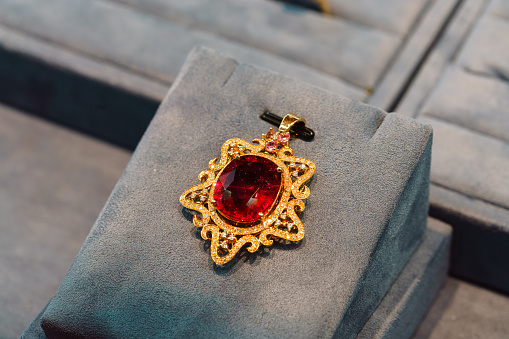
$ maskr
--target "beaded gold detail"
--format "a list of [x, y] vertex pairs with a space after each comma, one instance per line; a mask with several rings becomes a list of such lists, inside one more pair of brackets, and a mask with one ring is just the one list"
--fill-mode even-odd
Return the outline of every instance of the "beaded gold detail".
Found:
[[[193, 224], [201, 229], [201, 238], [211, 241], [210, 251], [213, 261], [220, 266], [227, 263], [247, 244], [248, 252], [256, 252], [261, 245], [271, 246], [276, 238], [297, 242], [303, 239], [305, 233], [304, 227], [297, 214], [303, 211], [305, 207], [303, 200], [309, 196], [310, 191], [306, 184], [315, 172], [315, 165], [307, 159], [294, 156], [289, 144], [290, 132], [275, 132], [271, 130], [251, 143], [237, 138], [227, 140], [222, 146], [220, 159], [214, 158], [209, 163], [209, 170], [202, 171], [197, 178], [202, 182], [185, 191], [180, 198], [181, 205], [200, 213], [193, 217]], [[243, 176], [240, 167], [235, 170], [235, 161], [242, 162], [245, 168], [255, 167], [257, 178]], [[241, 219], [234, 220], [226, 213], [228, 208], [235, 209], [234, 214], [245, 218], [244, 214], [257, 212], [255, 217], [246, 222]], [[265, 196], [260, 196], [259, 191], [268, 190], [273, 182], [281, 186], [273, 192], [273, 201], [267, 201]], [[241, 198], [247, 195], [249, 199], [239, 205], [239, 199], [235, 200], [235, 194]], [[266, 167], [260, 167], [247, 159], [254, 159]], [[265, 179], [263, 170], [267, 171], [269, 177]], [[267, 185], [258, 185], [268, 181]]]

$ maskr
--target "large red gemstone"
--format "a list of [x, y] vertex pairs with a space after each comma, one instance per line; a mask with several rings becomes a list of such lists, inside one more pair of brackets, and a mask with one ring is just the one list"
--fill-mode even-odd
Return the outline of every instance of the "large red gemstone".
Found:
[[281, 173], [277, 171], [277, 164], [266, 158], [254, 155], [245, 155], [236, 160], [232, 160], [223, 170], [218, 179], [213, 193], [213, 197], [217, 210], [225, 217], [236, 222], [247, 223], [253, 222], [260, 219], [259, 213], [266, 214], [271, 208], [278, 196], [282, 182], [281, 177]]

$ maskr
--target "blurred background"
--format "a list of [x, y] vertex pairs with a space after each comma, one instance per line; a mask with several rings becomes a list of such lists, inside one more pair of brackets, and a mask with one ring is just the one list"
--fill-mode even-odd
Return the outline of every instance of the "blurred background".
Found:
[[14, 338], [20, 335], [56, 291], [137, 144], [194, 45], [210, 47], [222, 53], [369, 104], [433, 124], [435, 132], [431, 176], [430, 215], [454, 227], [449, 279], [413, 337], [419, 338], [508, 338], [509, 330], [509, 109], [509, 0], [331, 0], [325, 1], [213, 0], [0, 0], [0, 338]]

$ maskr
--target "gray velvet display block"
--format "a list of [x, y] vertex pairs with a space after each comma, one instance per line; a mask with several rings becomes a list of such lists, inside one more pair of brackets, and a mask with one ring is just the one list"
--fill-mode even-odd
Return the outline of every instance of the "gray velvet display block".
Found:
[[[446, 277], [451, 236], [451, 227], [435, 219], [428, 218], [428, 228], [421, 243], [370, 318], [357, 336], [358, 339], [369, 338], [407, 338], [414, 332], [441, 286]], [[21, 339], [47, 338], [41, 327], [41, 319], [49, 303], [21, 335]]]
[[352, 1], [336, 0], [332, 2], [334, 16], [324, 16], [266, 0], [235, 1], [225, 0], [162, 1], [158, 0], [48, 0], [42, 5], [36, 0], [5, 0], [0, 2], [0, 100], [9, 104], [129, 148], [134, 148], [189, 52], [196, 44], [214, 48], [242, 62], [248, 62], [382, 108], [389, 110], [439, 32], [457, 0], [386, 1], [382, 4], [375, 0]]
[[435, 136], [431, 175], [430, 214], [453, 225], [454, 233], [451, 260], [451, 273], [462, 278], [509, 294], [509, 181], [509, 114], [507, 109], [509, 92], [508, 74], [509, 66], [507, 55], [509, 20], [509, 8], [504, 0], [464, 2], [459, 12], [428, 61], [398, 110], [433, 125]]
[[421, 244], [409, 261], [371, 317], [357, 337], [358, 339], [387, 338], [409, 338], [415, 330], [443, 284], [448, 270], [451, 235], [451, 227], [435, 219], [428, 218], [428, 229]]
[[[190, 55], [180, 74], [137, 148], [129, 164], [56, 294], [41, 317], [41, 325], [48, 338], [71, 334], [77, 337], [105, 336], [114, 337], [183, 337], [187, 336], [228, 337], [355, 337], [369, 320], [423, 239], [427, 218], [431, 133], [430, 126], [396, 114], [388, 114], [378, 109], [217, 54], [207, 49], [200, 48]], [[318, 169], [310, 185], [311, 193], [302, 217], [306, 230], [306, 238], [300, 244], [269, 248], [255, 254], [244, 254], [225, 267], [215, 267], [207, 247], [178, 201], [180, 194], [197, 182], [196, 176], [218, 152], [223, 142], [232, 137], [251, 139], [266, 131], [269, 126], [258, 117], [266, 109], [280, 115], [291, 112], [304, 117], [317, 134], [313, 142], [291, 141], [295, 153], [313, 161]]]

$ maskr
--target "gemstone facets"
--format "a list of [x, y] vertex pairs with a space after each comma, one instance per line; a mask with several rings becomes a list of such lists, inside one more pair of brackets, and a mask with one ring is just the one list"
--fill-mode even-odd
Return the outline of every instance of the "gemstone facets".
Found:
[[233, 160], [227, 165], [219, 176], [213, 192], [213, 198], [216, 202], [215, 207], [225, 217], [235, 222], [246, 223], [252, 223], [268, 213], [276, 200], [279, 194], [282, 183], [281, 173], [277, 169], [277, 164], [267, 158], [254, 155], [246, 155]]
[[278, 135], [278, 139], [279, 143], [283, 144], [287, 143], [290, 139], [290, 133], [288, 132], [284, 132], [286, 133], [279, 133]]
[[[253, 254], [262, 246], [271, 246], [274, 239], [285, 239], [289, 241], [301, 241], [305, 233], [303, 225], [296, 213], [302, 212], [305, 206], [302, 200], [309, 196], [309, 188], [304, 184], [314, 175], [315, 167], [311, 161], [294, 155], [286, 140], [287, 135], [279, 136], [283, 133], [271, 131], [260, 139], [255, 139], [253, 145], [242, 139], [229, 139], [221, 146], [221, 157], [209, 160], [209, 170], [202, 171], [198, 177], [200, 183], [186, 190], [180, 197], [182, 206], [199, 212], [193, 216], [193, 224], [201, 229], [201, 237], [210, 242], [211, 257], [217, 265], [223, 265], [231, 261], [240, 250], [245, 249]], [[270, 152], [275, 143], [276, 147]]]
[[265, 148], [269, 153], [271, 153], [275, 151], [277, 147], [277, 145], [276, 141], [272, 140], [268, 140], [266, 143]]

